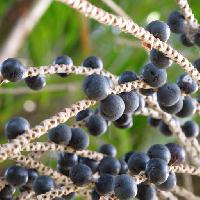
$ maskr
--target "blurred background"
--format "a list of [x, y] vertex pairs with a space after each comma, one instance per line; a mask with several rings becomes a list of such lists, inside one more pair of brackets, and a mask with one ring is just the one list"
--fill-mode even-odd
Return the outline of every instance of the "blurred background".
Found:
[[[20, 59], [25, 66], [33, 66], [50, 65], [57, 56], [66, 54], [71, 57], [77, 67], [88, 55], [94, 55], [98, 56], [103, 60], [105, 69], [117, 75], [126, 70], [131, 70], [139, 73], [143, 65], [148, 62], [148, 54], [137, 39], [121, 32], [115, 28], [104, 26], [92, 20], [86, 18], [81, 15], [67, 6], [55, 1], [47, 0], [7, 0], [5, 1], [0, 1], [0, 62], [9, 57], [16, 57]], [[4, 127], [7, 120], [15, 116], [21, 116], [27, 118], [33, 126], [37, 124], [44, 119], [77, 101], [85, 98], [81, 88], [83, 77], [72, 75], [66, 78], [62, 78], [56, 75], [46, 76], [47, 85], [43, 90], [36, 92], [30, 90], [25, 86], [24, 82], [3, 84], [0, 89], [0, 143], [6, 142], [4, 135]], [[112, 125], [109, 127], [107, 133], [100, 137], [90, 137], [91, 142], [90, 149], [95, 149], [100, 145], [104, 143], [111, 143], [115, 145], [118, 150], [119, 159], [126, 152], [132, 150], [146, 150], [152, 143], [165, 143], [176, 140], [173, 138], [167, 138], [161, 135], [158, 130], [152, 128], [148, 125], [146, 117], [139, 116], [134, 118], [133, 127], [124, 130], [116, 128]], [[171, 11], [178, 9], [174, 0], [164, 0], [160, 1], [156, 0], [127, 0], [125, 1], [119, 0], [114, 1], [137, 23], [141, 26], [145, 26], [150, 22], [157, 19], [166, 21]], [[198, 47], [185, 48], [180, 42], [178, 35], [172, 34], [169, 43], [192, 61], [200, 58], [200, 52]], [[182, 71], [175, 63], [168, 71], [168, 77], [169, 81], [174, 82], [176, 78]], [[200, 14], [199, 10], [200, 2], [195, 0], [190, 0], [190, 4], [197, 18], [200, 19]], [[99, 0], [90, 0], [96, 5], [103, 8], [108, 11], [113, 12], [112, 9]], [[73, 120], [66, 123], [72, 124]], [[46, 140], [45, 135], [41, 140]]]

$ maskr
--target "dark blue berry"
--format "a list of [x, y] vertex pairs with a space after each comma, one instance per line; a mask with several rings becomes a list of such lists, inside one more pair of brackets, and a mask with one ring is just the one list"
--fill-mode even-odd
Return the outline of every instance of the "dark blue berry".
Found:
[[69, 177], [70, 169], [66, 168], [65, 168], [62, 166], [58, 164], [57, 165], [57, 171], [62, 174], [68, 177]]
[[105, 99], [108, 95], [110, 91], [110, 86], [107, 80], [104, 76], [96, 74], [92, 74], [92, 75], [87, 76], [84, 81], [83, 86], [84, 93], [85, 93], [87, 97], [93, 100], [97, 100], [99, 101]]
[[145, 172], [147, 176], [149, 179], [149, 181], [153, 183], [158, 185], [164, 183], [167, 179], [169, 175], [169, 171], [168, 167], [167, 162], [166, 162], [163, 160], [158, 158], [154, 158], [149, 160], [146, 166]]
[[54, 181], [53, 180], [50, 176], [38, 176], [33, 183], [33, 191], [38, 195], [43, 194], [53, 189], [55, 185]]
[[147, 162], [149, 161], [149, 159], [148, 155], [142, 152], [135, 152], [137, 153], [133, 153], [128, 160], [128, 168], [130, 172], [134, 175], [136, 175], [140, 173], [140, 172], [145, 170]]
[[150, 52], [150, 59], [153, 64], [157, 67], [161, 69], [165, 69], [171, 66], [172, 62], [172, 61], [161, 52], [155, 49], [152, 49]]
[[106, 120], [110, 121], [114, 121], [120, 118], [124, 112], [125, 108], [125, 105], [123, 100], [120, 96], [112, 94], [110, 95], [108, 95], [108, 97], [100, 102], [100, 110], [101, 114]]
[[78, 156], [76, 154], [68, 153], [60, 152], [62, 153], [59, 153], [58, 159], [58, 163], [62, 168], [69, 169], [76, 165], [78, 162]]
[[29, 77], [25, 78], [25, 82], [28, 87], [33, 90], [39, 90], [45, 87], [46, 83], [46, 80], [44, 76], [38, 75], [37, 76]]
[[120, 93], [120, 97], [123, 99], [125, 106], [125, 108], [124, 113], [129, 114], [127, 113], [132, 113], [138, 108], [139, 104], [139, 97], [137, 93], [136, 92], [132, 92], [132, 91], [130, 92], [126, 92]]
[[166, 181], [163, 183], [159, 185], [157, 185], [157, 188], [160, 190], [168, 191], [172, 189], [176, 186], [177, 179], [176, 178], [176, 174], [174, 172], [170, 172], [170, 173]]
[[178, 144], [173, 143], [170, 143], [166, 144], [166, 145], [169, 150], [171, 154], [171, 159], [169, 163], [169, 165], [177, 165], [182, 164], [185, 160], [186, 155], [185, 151], [182, 146], [181, 146]]
[[124, 72], [120, 75], [118, 79], [118, 83], [121, 84], [134, 81], [137, 80], [138, 80], [137, 74], [131, 71], [126, 71]]
[[15, 191], [15, 188], [14, 187], [10, 185], [6, 185], [0, 192], [0, 199], [3, 200], [7, 200], [12, 199], [12, 197]]
[[143, 183], [139, 184], [137, 186], [138, 192], [137, 190], [137, 195], [136, 197], [140, 200], [154, 200], [156, 192], [154, 188], [153, 187], [153, 186]]
[[186, 137], [189, 138], [197, 137], [199, 134], [199, 127], [197, 123], [193, 121], [187, 121], [183, 124], [182, 129]]
[[194, 37], [194, 43], [198, 46], [200, 46], [200, 32], [199, 32], [195, 34]]
[[150, 158], [158, 158], [162, 159], [168, 163], [169, 163], [170, 159], [171, 159], [171, 155], [169, 150], [165, 145], [159, 144], [155, 144], [153, 145], [148, 149], [147, 154], [149, 157]]
[[123, 159], [120, 160], [121, 168], [119, 174], [126, 174], [128, 171], [128, 167], [127, 162]]
[[[73, 61], [72, 60], [69, 56], [63, 55], [62, 56], [58, 56], [54, 61], [53, 64], [54, 64], [63, 65], [61, 64], [68, 65], [73, 65]], [[57, 74], [61, 77], [66, 77], [69, 75], [66, 73], [59, 73]]]
[[106, 155], [114, 157], [116, 156], [117, 152], [116, 148], [111, 144], [104, 144], [100, 146], [98, 150], [98, 152], [99, 152]]
[[121, 174], [123, 175], [119, 175], [115, 177], [115, 183], [114, 192], [117, 198], [119, 198], [119, 200], [129, 200], [135, 197], [137, 193], [137, 185], [133, 178], [132, 177], [125, 174]]
[[57, 127], [50, 129], [48, 133], [48, 137], [50, 141], [55, 143], [58, 144], [62, 144], [60, 143], [67, 145], [68, 145], [72, 137], [72, 132], [70, 127], [69, 127], [65, 124], [59, 124]]
[[162, 134], [166, 136], [172, 136], [173, 134], [169, 128], [169, 126], [163, 122], [161, 121], [159, 125], [159, 129]]
[[91, 199], [94, 200], [99, 200], [100, 199], [100, 195], [98, 194], [96, 190], [93, 190], [91, 193]]
[[156, 119], [151, 117], [148, 117], [148, 123], [153, 127], [158, 127], [160, 122], [160, 119]]
[[5, 128], [5, 130], [4, 128], [6, 138], [10, 139], [8, 140], [15, 139], [17, 136], [21, 135], [30, 128], [30, 124], [29, 123], [25, 118], [19, 117], [15, 117], [11, 119], [6, 123]]
[[168, 40], [170, 36], [170, 31], [169, 26], [165, 23], [161, 21], [157, 20], [155, 21], [153, 21], [146, 26], [146, 30], [150, 32], [152, 34], [157, 38], [164, 42]]
[[82, 157], [80, 158], [79, 159], [79, 163], [81, 163], [87, 165], [89, 168], [90, 166], [90, 168], [94, 174], [98, 169], [99, 162], [96, 160], [88, 158]]
[[107, 129], [107, 123], [105, 119], [102, 116], [95, 114], [91, 115], [86, 121], [86, 126], [90, 134], [94, 136], [99, 136], [105, 133]]
[[78, 113], [76, 116], [76, 121], [81, 121], [85, 119], [93, 114], [93, 110], [89, 108], [86, 109], [79, 112]]
[[135, 112], [139, 112], [141, 110], [145, 107], [145, 101], [142, 95], [139, 95], [139, 105]]
[[180, 39], [181, 43], [185, 46], [187, 47], [191, 47], [194, 46], [194, 45], [191, 40], [187, 37], [185, 33], [183, 33], [182, 35], [181, 33]]
[[123, 114], [120, 118], [113, 122], [116, 127], [121, 128], [128, 128], [132, 126], [133, 125], [133, 121], [132, 116], [131, 114]]
[[126, 153], [125, 153], [122, 158], [127, 164], [130, 157], [131, 157], [133, 153], [136, 153], [134, 151], [130, 151]]
[[181, 94], [180, 88], [179, 88], [177, 84], [167, 83], [166, 84], [159, 88], [157, 94], [157, 99], [159, 104], [165, 106], [171, 106], [177, 103], [180, 98]]
[[9, 58], [3, 62], [1, 66], [1, 73], [4, 79], [6, 79], [12, 82], [16, 82], [22, 80], [23, 76], [25, 72], [25, 68], [24, 67], [20, 61], [14, 58]]
[[98, 57], [94, 56], [89, 56], [91, 57], [88, 57], [83, 61], [82, 66], [95, 69], [103, 69], [103, 64], [102, 60]]
[[167, 73], [165, 69], [160, 69], [156, 67], [151, 63], [149, 63], [145, 65], [143, 69], [142, 75], [145, 82], [149, 84], [150, 86], [155, 87], [159, 87], [165, 84], [167, 80]]
[[119, 161], [117, 161], [119, 160], [115, 158], [110, 156], [106, 156], [108, 157], [104, 157], [100, 162], [99, 167], [100, 174], [106, 174], [115, 175], [119, 174], [121, 166]]
[[101, 175], [100, 177], [95, 184], [96, 188], [96, 190], [98, 193], [99, 194], [102, 196], [107, 195], [107, 194], [112, 192], [114, 189], [114, 176], [106, 174]]
[[87, 165], [83, 164], [78, 164], [74, 166], [70, 171], [70, 177], [73, 183], [78, 186], [84, 186], [82, 185], [87, 184], [91, 181], [92, 177], [92, 171]]
[[38, 173], [37, 170], [33, 169], [28, 169], [28, 180], [27, 184], [29, 185], [33, 185], [32, 184], [37, 177], [38, 177]]
[[72, 133], [72, 137], [69, 144], [71, 147], [77, 150], [82, 150], [87, 148], [89, 144], [89, 138], [88, 136], [82, 129], [78, 128], [73, 128], [71, 129]]
[[10, 167], [6, 170], [5, 175], [6, 180], [10, 185], [15, 186], [21, 186], [26, 184], [28, 180], [28, 173], [27, 169], [23, 168], [25, 167], [17, 166], [12, 166]]
[[168, 18], [168, 22], [167, 22], [169, 26], [171, 31], [174, 33], [182, 33], [184, 32], [185, 20], [184, 16], [179, 12], [177, 11], [175, 11], [171, 13]]

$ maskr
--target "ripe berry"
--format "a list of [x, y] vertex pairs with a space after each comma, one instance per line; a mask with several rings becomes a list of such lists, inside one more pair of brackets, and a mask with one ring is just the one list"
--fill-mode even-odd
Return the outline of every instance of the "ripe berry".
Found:
[[147, 176], [149, 179], [149, 181], [157, 185], [164, 183], [167, 179], [169, 175], [169, 172], [167, 162], [166, 162], [163, 160], [158, 158], [154, 158], [149, 160], [146, 166], [145, 172]]
[[15, 188], [14, 187], [10, 185], [6, 185], [0, 192], [0, 199], [3, 200], [12, 200], [12, 197], [15, 191]]
[[89, 167], [91, 167], [89, 168], [93, 171], [91, 172], [94, 173], [97, 171], [99, 163], [98, 161], [93, 159], [82, 157], [79, 158], [79, 163], [81, 163], [87, 165]]
[[119, 160], [115, 158], [110, 156], [106, 156], [108, 157], [104, 157], [100, 162], [99, 166], [99, 170], [100, 174], [106, 174], [115, 175], [119, 174], [121, 166], [119, 161], [117, 161]]
[[169, 67], [172, 63], [172, 61], [161, 52], [155, 49], [152, 49], [150, 52], [150, 59], [153, 64], [157, 67], [161, 69], [165, 69]]
[[120, 160], [121, 168], [119, 174], [126, 174], [128, 171], [128, 166], [125, 160], [123, 159]]
[[59, 124], [57, 127], [50, 129], [48, 133], [48, 137], [50, 141], [56, 143], [56, 144], [60, 144], [62, 143], [66, 145], [68, 145], [72, 137], [72, 132], [70, 127], [69, 127], [65, 124]]
[[34, 192], [38, 195], [43, 194], [53, 189], [55, 185], [54, 180], [49, 176], [38, 176], [33, 183], [33, 188]]
[[60, 152], [62, 153], [59, 153], [58, 159], [58, 163], [62, 168], [69, 169], [75, 166], [78, 162], [78, 156], [76, 154], [68, 153]]
[[198, 89], [198, 85], [197, 85], [196, 81], [193, 80], [192, 77], [185, 73], [181, 75], [177, 80], [177, 84], [184, 93], [189, 94], [195, 93]]
[[8, 168], [5, 173], [5, 177], [7, 182], [13, 186], [21, 186], [26, 184], [28, 180], [28, 173], [27, 169], [23, 168], [25, 167], [17, 166], [12, 166]]
[[185, 46], [188, 47], [192, 47], [194, 45], [190, 39], [186, 36], [187, 35], [183, 33], [182, 35], [181, 33], [180, 39], [181, 43]]
[[154, 188], [150, 185], [143, 183], [139, 184], [137, 186], [138, 192], [137, 190], [137, 195], [136, 197], [140, 200], [154, 200], [156, 192]]
[[[59, 65], [63, 64], [68, 65], [73, 65], [73, 61], [72, 60], [69, 56], [63, 55], [62, 56], [58, 56], [53, 62], [53, 64], [58, 64]], [[69, 75], [66, 73], [59, 73], [57, 74], [61, 77], [66, 77]]]
[[149, 159], [148, 155], [144, 154], [146, 153], [140, 152], [135, 152], [137, 153], [133, 153], [128, 160], [128, 168], [133, 175], [136, 175], [140, 173], [140, 172], [145, 170], [147, 162], [149, 161]]
[[169, 126], [165, 124], [165, 123], [161, 121], [159, 125], [159, 130], [163, 135], [168, 136], [172, 136], [173, 134], [169, 128]]
[[66, 168], [65, 168], [62, 166], [58, 164], [57, 165], [57, 171], [62, 174], [68, 177], [69, 177], [70, 169]]
[[159, 87], [165, 84], [167, 80], [167, 74], [166, 70], [162, 69], [160, 69], [156, 67], [151, 63], [149, 63], [145, 65], [143, 69], [142, 75], [145, 82], [149, 84], [150, 86], [155, 87]]
[[123, 99], [125, 106], [125, 108], [124, 113], [129, 114], [127, 113], [132, 113], [138, 108], [139, 104], [139, 97], [137, 93], [136, 92], [132, 92], [132, 91], [130, 92], [126, 92], [120, 93], [120, 97]]
[[114, 189], [114, 176], [108, 174], [104, 174], [100, 176], [95, 184], [96, 188], [96, 190], [98, 193], [99, 194], [102, 196], [107, 195], [107, 194], [112, 192]]
[[199, 127], [197, 123], [193, 121], [188, 121], [184, 123], [182, 127], [182, 129], [186, 137], [189, 138], [197, 137], [199, 134]]
[[98, 150], [98, 152], [99, 152], [106, 155], [114, 157], [116, 156], [117, 152], [116, 148], [111, 144], [104, 144], [100, 146]]
[[135, 197], [137, 193], [137, 185], [133, 178], [132, 177], [125, 174], [121, 174], [123, 175], [119, 175], [115, 177], [115, 183], [114, 192], [117, 198], [119, 198], [119, 200], [127, 200], [131, 199]]
[[185, 151], [182, 146], [179, 145], [174, 143], [170, 143], [166, 144], [166, 145], [169, 150], [171, 154], [171, 159], [169, 163], [169, 165], [177, 165], [182, 164], [185, 160], [186, 155]]
[[25, 78], [25, 82], [28, 87], [33, 90], [39, 90], [45, 87], [46, 83], [45, 77], [40, 75], [36, 75], [38, 76], [29, 77]]
[[151, 117], [148, 117], [148, 121], [149, 125], [151, 125], [153, 127], [158, 127], [160, 122], [160, 119], [156, 119]]
[[177, 116], [181, 118], [188, 117], [195, 113], [196, 111], [196, 103], [194, 99], [191, 99], [193, 98], [189, 96], [185, 96], [183, 102], [183, 106], [180, 112], [176, 113], [176, 117]]
[[200, 46], [200, 32], [199, 32], [195, 34], [194, 37], [194, 43], [198, 46]]
[[200, 59], [198, 59], [194, 62], [194, 66], [198, 71], [199, 73], [200, 71]]
[[103, 64], [102, 60], [98, 57], [94, 56], [89, 56], [91, 57], [88, 57], [83, 61], [82, 66], [95, 69], [103, 69]]
[[121, 84], [134, 81], [137, 80], [138, 80], [137, 74], [131, 71], [127, 71], [123, 72], [119, 77], [118, 80], [118, 84]]
[[78, 113], [76, 116], [76, 121], [81, 121], [85, 119], [93, 114], [93, 110], [89, 108], [86, 109], [79, 112]]
[[128, 162], [128, 161], [132, 155], [132, 154], [136, 152], [133, 151], [128, 151], [130, 152], [125, 153], [122, 158], [127, 164]]
[[146, 30], [150, 32], [152, 34], [157, 38], [164, 42], [168, 40], [170, 36], [170, 31], [169, 26], [165, 23], [161, 21], [157, 20], [156, 21], [152, 21], [151, 23], [147, 25]]
[[181, 96], [179, 100], [178, 101], [178, 102], [171, 106], [167, 106], [159, 105], [161, 109], [165, 112], [169, 113], [170, 114], [175, 114], [179, 112], [180, 112], [183, 107], [183, 99]]
[[84, 93], [85, 93], [87, 97], [93, 100], [95, 100], [99, 101], [104, 99], [108, 96], [110, 89], [110, 88], [109, 84], [107, 80], [104, 76], [95, 74], [94, 74], [87, 76], [84, 81], [83, 86]]
[[89, 183], [91, 181], [92, 177], [92, 172], [91, 170], [87, 165], [83, 164], [78, 164], [74, 166], [70, 171], [70, 177], [73, 183], [78, 186], [83, 186], [85, 184]]
[[181, 94], [180, 88], [179, 88], [177, 84], [170, 83], [166, 83], [166, 84], [159, 88], [157, 94], [157, 99], [159, 104], [165, 106], [171, 106], [177, 103], [180, 98]]
[[177, 11], [172, 12], [169, 16], [168, 21], [169, 22], [167, 22], [169, 26], [171, 31], [174, 33], [182, 33], [184, 32], [185, 20], [184, 16], [179, 12]]
[[32, 184], [37, 177], [38, 177], [38, 173], [37, 170], [33, 169], [28, 169], [28, 180], [27, 184], [29, 185], [33, 185]]
[[122, 115], [125, 109], [125, 105], [123, 100], [120, 96], [112, 94], [110, 95], [108, 95], [108, 97], [100, 102], [100, 110], [101, 114], [105, 119], [110, 121], [114, 121], [120, 118]]
[[114, 120], [114, 125], [119, 128], [128, 128], [132, 126], [133, 125], [133, 121], [132, 116], [131, 114], [123, 114], [120, 118], [115, 121]]
[[153, 145], [148, 149], [147, 154], [149, 157], [150, 158], [159, 158], [167, 162], [168, 164], [171, 158], [171, 156], [170, 152], [166, 146], [161, 144], [155, 144]]
[[15, 118], [11, 118], [6, 124], [4, 130], [6, 138], [10, 139], [8, 140], [14, 139], [18, 136], [21, 135], [30, 128], [30, 124], [29, 123], [25, 118], [19, 117], [13, 117]]
[[107, 129], [107, 123], [105, 119], [102, 116], [95, 114], [91, 115], [86, 121], [86, 126], [90, 134], [94, 136], [99, 136], [105, 133]]
[[82, 150], [87, 148], [89, 144], [89, 138], [88, 136], [82, 129], [78, 128], [73, 128], [71, 129], [72, 133], [72, 137], [69, 143], [69, 145], [73, 148], [77, 150]]
[[20, 61], [14, 58], [9, 58], [3, 62], [1, 66], [1, 73], [4, 79], [6, 79], [12, 82], [16, 82], [22, 80], [23, 76], [25, 72], [25, 68], [24, 67]]
[[176, 174], [174, 172], [170, 172], [170, 173], [166, 181], [163, 183], [159, 185], [157, 185], [157, 187], [159, 190], [168, 191], [172, 189], [176, 186], [177, 179], [176, 178]]

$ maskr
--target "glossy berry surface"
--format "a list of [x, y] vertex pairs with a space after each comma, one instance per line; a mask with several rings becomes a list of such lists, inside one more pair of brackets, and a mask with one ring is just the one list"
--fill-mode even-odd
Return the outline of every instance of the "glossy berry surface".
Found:
[[118, 159], [115, 158], [110, 156], [106, 156], [108, 157], [104, 157], [100, 162], [99, 167], [99, 171], [101, 175], [104, 174], [116, 175], [120, 172], [121, 166], [120, 161], [119, 163]]
[[149, 125], [151, 125], [153, 127], [158, 127], [160, 122], [160, 119], [156, 119], [151, 117], [148, 117], [148, 121]]
[[100, 176], [95, 184], [96, 191], [101, 195], [102, 195], [102, 196], [107, 194], [113, 191], [114, 189], [114, 187], [115, 177], [111, 175], [107, 174], [104, 174]]
[[117, 95], [111, 94], [113, 95], [108, 95], [108, 97], [100, 102], [100, 110], [101, 114], [106, 120], [110, 121], [114, 121], [120, 118], [124, 112], [125, 108], [125, 105], [123, 99], [118, 95]]
[[100, 101], [101, 100], [105, 99], [108, 95], [110, 90], [110, 86], [107, 80], [104, 76], [95, 74], [93, 74], [86, 77], [83, 84], [83, 88], [84, 92], [89, 99], [96, 100]]
[[128, 128], [132, 126], [133, 125], [133, 121], [132, 116], [131, 114], [123, 114], [120, 118], [113, 122], [116, 127], [121, 128]]
[[163, 122], [161, 121], [159, 125], [159, 130], [163, 135], [168, 136], [172, 136], [173, 134], [168, 125], [167, 125]]
[[199, 127], [197, 123], [193, 121], [187, 121], [182, 125], [182, 129], [186, 137], [189, 138], [197, 137], [199, 134]]
[[168, 40], [170, 36], [170, 31], [169, 26], [165, 23], [161, 21], [157, 20], [155, 21], [153, 21], [146, 26], [146, 30], [150, 32], [152, 34], [157, 38], [164, 42]]
[[121, 84], [134, 81], [137, 80], [138, 80], [137, 74], [131, 71], [127, 71], [123, 72], [119, 77], [118, 80], [118, 84]]
[[167, 162], [166, 162], [163, 160], [158, 158], [154, 158], [149, 160], [146, 166], [145, 172], [147, 176], [148, 177], [150, 182], [155, 184], [158, 185], [164, 183], [167, 179], [169, 175], [169, 172]]
[[39, 90], [45, 87], [46, 83], [46, 80], [44, 76], [39, 75], [37, 76], [29, 77], [25, 78], [25, 82], [28, 87], [33, 90]]
[[25, 118], [21, 117], [13, 117], [15, 118], [11, 118], [6, 124], [4, 130], [6, 138], [10, 140], [13, 139], [14, 139], [18, 136], [21, 135], [30, 128], [30, 124], [29, 123]]
[[181, 95], [181, 91], [177, 84], [170, 83], [166, 83], [166, 84], [159, 88], [157, 93], [157, 97], [158, 103], [164, 106], [171, 106], [178, 102], [178, 99], [179, 101]]
[[33, 185], [32, 184], [34, 181], [39, 175], [37, 171], [38, 170], [32, 169], [27, 169], [28, 173], [28, 180], [27, 184], [29, 185]]
[[55, 143], [58, 144], [62, 144], [60, 143], [67, 145], [68, 145], [72, 137], [72, 132], [70, 127], [64, 124], [59, 124], [57, 127], [50, 129], [48, 133], [48, 137], [50, 141]]
[[92, 174], [93, 173], [97, 172], [99, 163], [97, 160], [92, 159], [83, 157], [79, 157], [79, 163], [81, 163], [87, 165], [89, 168], [90, 166], [90, 169], [92, 170]]
[[53, 189], [55, 185], [54, 181], [53, 180], [50, 176], [38, 176], [33, 183], [33, 188], [34, 192], [38, 195], [43, 194]]
[[181, 146], [178, 144], [173, 143], [170, 143], [166, 144], [166, 145], [169, 150], [171, 154], [171, 159], [169, 163], [169, 165], [177, 165], [181, 164], [185, 161], [186, 155], [185, 151], [182, 146]]
[[60, 152], [62, 153], [59, 153], [58, 159], [58, 163], [62, 168], [69, 169], [76, 165], [78, 162], [78, 156], [76, 154], [68, 153]]
[[115, 177], [115, 181], [114, 192], [117, 198], [119, 198], [119, 200], [127, 200], [131, 199], [135, 197], [137, 193], [137, 185], [131, 176], [129, 176], [125, 174], [121, 175], [119, 175]]
[[91, 115], [86, 121], [86, 126], [90, 134], [94, 136], [99, 136], [105, 133], [107, 129], [107, 123], [105, 119], [102, 116], [95, 114]]
[[134, 175], [136, 175], [140, 173], [140, 172], [145, 170], [147, 162], [149, 161], [149, 159], [148, 155], [142, 152], [135, 152], [137, 153], [133, 153], [128, 160], [128, 168], [130, 172]]
[[171, 154], [169, 150], [165, 145], [159, 144], [155, 144], [153, 145], [148, 149], [147, 154], [151, 160], [151, 158], [159, 158], [167, 162], [168, 164], [171, 158]]
[[[63, 64], [68, 65], [73, 65], [73, 61], [72, 60], [69, 56], [65, 55], [61, 55], [63, 56], [58, 56], [53, 62], [53, 64], [58, 64], [59, 65]], [[69, 76], [68, 75], [67, 73], [58, 73], [59, 76], [64, 78], [65, 77]]]
[[12, 82], [16, 82], [22, 80], [23, 76], [25, 72], [25, 68], [24, 67], [20, 61], [14, 58], [9, 58], [3, 62], [1, 66], [1, 73], [4, 79], [6, 79]]
[[166, 70], [162, 69], [160, 69], [156, 67], [151, 63], [147, 64], [146, 64], [143, 69], [142, 75], [145, 82], [149, 84], [150, 86], [155, 87], [160, 87], [166, 83], [167, 79], [167, 74]]
[[100, 146], [98, 150], [98, 152], [99, 152], [106, 155], [114, 157], [116, 156], [117, 152], [116, 147], [115, 149], [114, 145], [110, 144], [104, 144]]
[[150, 52], [150, 59], [152, 63], [153, 64], [157, 67], [161, 69], [165, 69], [169, 67], [172, 63], [172, 61], [161, 52], [155, 49], [152, 49]]
[[15, 186], [21, 186], [26, 184], [28, 180], [28, 173], [27, 169], [23, 168], [25, 167], [16, 166], [12, 166], [10, 167], [6, 170], [5, 175], [6, 180], [10, 185]]
[[83, 61], [82, 66], [95, 69], [103, 69], [103, 62], [99, 57], [93, 56], [89, 56], [91, 57], [88, 57]]
[[128, 166], [127, 162], [123, 159], [120, 160], [121, 168], [119, 174], [126, 174], [128, 171]]
[[76, 121], [81, 121], [85, 119], [93, 114], [93, 110], [89, 108], [86, 109], [79, 112], [78, 113], [76, 116]]
[[88, 136], [82, 129], [78, 128], [73, 128], [71, 129], [72, 133], [72, 137], [69, 143], [70, 146], [77, 150], [82, 150], [88, 147], [89, 143], [89, 138]]
[[69, 175], [73, 183], [78, 186], [84, 186], [82, 185], [86, 184], [90, 182], [92, 177], [92, 171], [87, 165], [83, 164], [79, 164], [75, 165], [70, 171], [70, 174]]
[[136, 197], [140, 200], [154, 200], [156, 192], [153, 186], [143, 183], [137, 185], [137, 191], [138, 189], [137, 194], [137, 196]]

